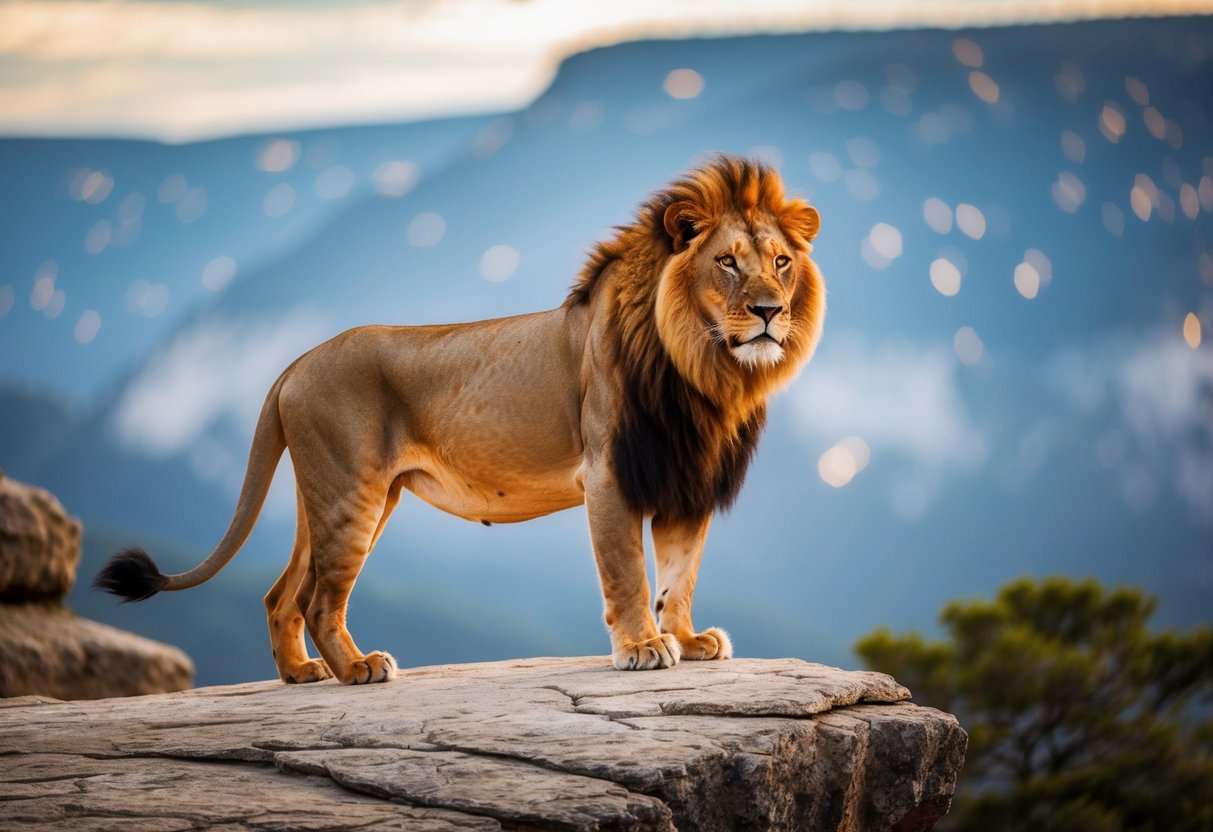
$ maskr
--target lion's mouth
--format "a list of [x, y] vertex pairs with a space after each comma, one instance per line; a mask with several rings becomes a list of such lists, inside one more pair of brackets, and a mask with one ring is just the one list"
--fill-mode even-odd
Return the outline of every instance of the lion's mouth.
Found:
[[730, 339], [730, 347], [735, 348], [747, 345], [755, 345], [767, 341], [771, 342], [778, 346], [782, 347], [782, 343], [768, 332], [764, 331], [758, 335], [747, 340], [743, 340], [734, 335]]

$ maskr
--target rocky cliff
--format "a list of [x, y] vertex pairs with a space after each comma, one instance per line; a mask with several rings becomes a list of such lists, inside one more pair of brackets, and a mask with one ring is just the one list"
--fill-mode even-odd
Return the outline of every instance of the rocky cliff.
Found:
[[393, 683], [350, 688], [328, 682], [296, 687], [264, 682], [126, 699], [66, 703], [28, 697], [0, 701], [0, 827], [181, 829], [216, 825], [228, 828], [482, 830], [517, 829], [620, 830], [928, 830], [946, 812], [966, 748], [966, 735], [952, 716], [908, 703], [909, 692], [884, 674], [844, 671], [794, 660], [744, 660], [682, 664], [670, 670], [636, 673], [613, 671], [604, 658], [548, 659], [405, 670]]
[[76, 616], [63, 607], [63, 599], [73, 586], [80, 557], [81, 523], [69, 515], [51, 492], [6, 478], [0, 470], [0, 697], [40, 694], [61, 699], [99, 698], [181, 690], [190, 686], [194, 674], [191, 660], [176, 648]]

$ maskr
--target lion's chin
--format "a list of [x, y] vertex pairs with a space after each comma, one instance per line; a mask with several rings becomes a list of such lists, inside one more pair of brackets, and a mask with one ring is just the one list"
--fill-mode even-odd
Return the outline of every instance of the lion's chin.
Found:
[[779, 343], [768, 337], [760, 337], [748, 342], [732, 347], [730, 351], [736, 361], [744, 367], [750, 369], [778, 364], [784, 356], [784, 349]]

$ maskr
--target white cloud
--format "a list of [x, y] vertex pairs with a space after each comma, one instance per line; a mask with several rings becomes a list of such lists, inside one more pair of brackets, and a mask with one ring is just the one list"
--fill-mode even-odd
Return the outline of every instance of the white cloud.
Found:
[[497, 0], [391, 0], [387, 2], [287, 4], [165, 3], [140, 0], [20, 0], [0, 4], [0, 53], [11, 71], [0, 87], [0, 128], [8, 132], [114, 133], [183, 139], [243, 131], [359, 120], [385, 120], [515, 108], [531, 100], [550, 80], [562, 55], [635, 38], [703, 36], [829, 29], [884, 29], [918, 25], [950, 27], [1133, 14], [1181, 14], [1208, 9], [1209, 0], [1011, 0], [975, 4], [954, 1], [873, 0], [863, 5], [841, 0], [806, 3], [801, 0], [701, 0], [664, 3], [630, 0], [594, 4], [547, 0], [522, 3]]
[[1087, 429], [1096, 434], [1092, 450], [1097, 461], [1117, 473], [1123, 496], [1131, 506], [1142, 507], [1151, 503], [1160, 485], [1167, 485], [1184, 500], [1197, 517], [1213, 521], [1213, 348], [1190, 349], [1177, 331], [1164, 330], [1137, 337], [1119, 337], [1065, 352], [1052, 363], [1051, 378], [1071, 404], [1088, 422]]
[[830, 444], [845, 436], [857, 435], [871, 446], [874, 459], [883, 452], [894, 454], [921, 470], [932, 471], [951, 465], [974, 466], [985, 460], [985, 441], [970, 420], [957, 384], [958, 363], [950, 350], [892, 341], [873, 349], [856, 336], [833, 336], [828, 351], [820, 351], [797, 385], [794, 393], [801, 430], [811, 439]]
[[205, 480], [233, 482], [238, 489], [243, 473], [248, 444], [237, 450], [213, 434], [226, 423], [247, 444], [270, 386], [288, 364], [329, 333], [318, 316], [300, 311], [278, 321], [255, 320], [207, 322], [184, 331], [128, 385], [114, 412], [110, 426], [125, 447], [159, 458], [185, 453], [196, 473]]

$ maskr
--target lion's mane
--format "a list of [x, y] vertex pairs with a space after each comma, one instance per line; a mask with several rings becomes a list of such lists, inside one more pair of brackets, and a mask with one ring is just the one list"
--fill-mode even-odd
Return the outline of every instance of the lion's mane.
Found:
[[[634, 510], [671, 520], [697, 520], [730, 507], [739, 492], [766, 420], [765, 398], [790, 380], [814, 350], [824, 314], [823, 286], [808, 255], [818, 215], [800, 199], [785, 199], [780, 176], [764, 165], [737, 157], [719, 156], [646, 201], [632, 224], [619, 228], [615, 238], [597, 245], [565, 303], [568, 308], [595, 301], [605, 304], [619, 400], [618, 419], [611, 447], [612, 464], [624, 497]], [[761, 214], [776, 222], [795, 250], [796, 286], [790, 307], [794, 323], [784, 345], [784, 358], [776, 365], [742, 368], [723, 345], [706, 337], [708, 324], [698, 311], [689, 274], [696, 247], [717, 220], [731, 210], [751, 225]], [[672, 238], [667, 223], [667, 210], [680, 203], [690, 206]], [[667, 297], [658, 304], [659, 288], [667, 268]], [[657, 324], [659, 306], [665, 319]]]

